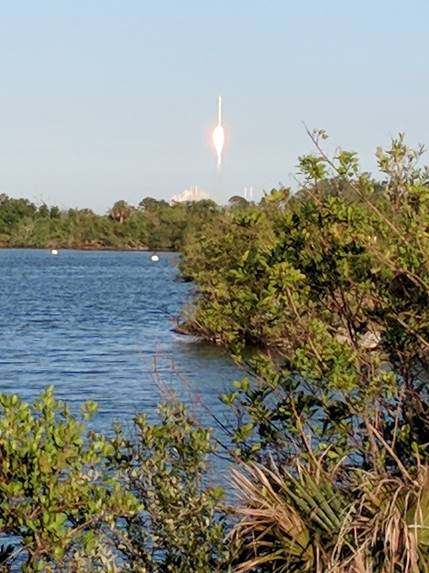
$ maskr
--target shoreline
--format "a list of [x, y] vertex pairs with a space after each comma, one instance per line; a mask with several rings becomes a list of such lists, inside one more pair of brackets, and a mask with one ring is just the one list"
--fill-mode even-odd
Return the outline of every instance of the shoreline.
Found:
[[33, 246], [22, 246], [0, 245], [0, 250], [50, 250], [55, 249], [65, 251], [99, 251], [126, 252], [130, 251], [135, 252], [148, 252], [171, 253], [178, 253], [179, 251], [171, 249], [165, 248], [135, 247], [122, 247], [100, 246], [75, 246], [71, 247], [55, 246], [45, 246], [41, 247]]

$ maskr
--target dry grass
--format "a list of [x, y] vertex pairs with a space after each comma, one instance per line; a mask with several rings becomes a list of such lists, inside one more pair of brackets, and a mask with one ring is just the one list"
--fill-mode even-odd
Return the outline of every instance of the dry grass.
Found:
[[339, 473], [327, 473], [320, 462], [317, 466], [305, 467], [299, 465], [292, 471], [285, 471], [278, 468], [269, 469], [255, 464], [244, 465], [241, 471], [233, 470], [232, 479], [241, 501], [236, 509], [239, 520], [231, 536], [241, 544], [241, 556], [235, 569], [236, 573], [260, 572], [283, 573], [429, 573], [429, 466], [420, 466], [414, 478], [380, 476], [375, 472], [356, 471], [342, 480]]

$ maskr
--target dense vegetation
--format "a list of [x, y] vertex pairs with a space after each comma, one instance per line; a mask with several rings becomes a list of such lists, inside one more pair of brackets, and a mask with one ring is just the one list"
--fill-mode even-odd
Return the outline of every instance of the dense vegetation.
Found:
[[[184, 238], [182, 275], [195, 281], [197, 297], [184, 316], [184, 329], [224, 346], [248, 374], [221, 398], [232, 410], [227, 443], [232, 467], [231, 482], [240, 499], [227, 498], [233, 507], [222, 505], [222, 493], [207, 473], [207, 461], [213, 450], [209, 429], [199, 428], [177, 403], [160, 408], [160, 424], [152, 425], [138, 416], [130, 436], [117, 427], [114, 438], [86, 435], [82, 425], [47, 392], [36, 405], [24, 405], [17, 397], [3, 396], [0, 417], [0, 532], [21, 539], [26, 571], [82, 571], [290, 573], [295, 572], [370, 573], [429, 572], [429, 258], [429, 201], [428, 170], [418, 167], [422, 150], [411, 151], [400, 136], [387, 151], [376, 151], [382, 177], [377, 180], [360, 171], [356, 154], [339, 150], [333, 158], [323, 151], [324, 132], [311, 134], [316, 153], [299, 159], [302, 188], [295, 194], [284, 188], [273, 190], [258, 206], [234, 198], [228, 209], [214, 210], [207, 220]], [[4, 549], [5, 571], [11, 558]], [[83, 413], [88, 417], [93, 407], [90, 403]]]
[[107, 215], [98, 215], [89, 209], [71, 209], [62, 212], [57, 206], [49, 207], [45, 204], [37, 206], [28, 200], [12, 198], [2, 193], [0, 197], [0, 247], [71, 248], [143, 249], [178, 250], [182, 247], [186, 236], [195, 232], [220, 209], [212, 200], [172, 204], [148, 197], [142, 200], [136, 208], [121, 200], [116, 202]]
[[10, 545], [2, 548], [0, 555], [0, 571], [21, 570], [25, 572], [125, 572], [146, 573], [220, 571], [228, 556], [224, 543], [225, 525], [217, 516], [216, 508], [222, 490], [204, 484], [202, 479], [207, 468], [207, 456], [213, 449], [209, 431], [196, 427], [180, 404], [161, 406], [159, 412], [160, 424], [149, 425], [144, 416], [136, 416], [133, 429], [126, 434], [118, 425], [110, 438], [88, 432], [86, 423], [97, 409], [93, 403], [84, 404], [80, 418], [72, 415], [65, 404], [54, 399], [53, 388], [48, 388], [34, 404], [23, 403], [17, 396], [3, 396], [0, 401], [0, 530], [8, 542], [12, 535], [22, 543], [14, 548]]
[[378, 182], [359, 170], [356, 154], [340, 150], [332, 159], [323, 151], [324, 132], [312, 134], [317, 153], [299, 159], [303, 190], [291, 197], [286, 189], [277, 190], [265, 198], [262, 205], [226, 214], [215, 225], [224, 232], [215, 234], [209, 225], [185, 247], [184, 271], [196, 281], [200, 293], [188, 315], [188, 330], [225, 345], [257, 380], [244, 380], [223, 400], [237, 410], [239, 423], [234, 434], [238, 455], [251, 462], [247, 477], [235, 477], [244, 495], [243, 520], [236, 532], [248, 547], [249, 557], [239, 571], [429, 571], [429, 397], [428, 393], [429, 305], [429, 200], [428, 171], [418, 166], [422, 150], [409, 150], [400, 136], [387, 151], [379, 149], [376, 155], [383, 178]]

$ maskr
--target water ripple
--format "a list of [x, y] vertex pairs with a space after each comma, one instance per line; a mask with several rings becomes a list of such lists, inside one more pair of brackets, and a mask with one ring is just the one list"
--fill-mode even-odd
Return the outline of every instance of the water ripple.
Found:
[[48, 251], [30, 250], [1, 250], [0, 255], [0, 392], [18, 392], [26, 399], [32, 400], [46, 384], [54, 384], [60, 397], [77, 407], [85, 400], [92, 399], [100, 404], [95, 424], [98, 429], [108, 430], [113, 419], [129, 420], [136, 412], [143, 410], [152, 415], [160, 398], [169, 388], [173, 388], [179, 397], [190, 404], [202, 421], [211, 422], [210, 411], [219, 416], [223, 410], [217, 396], [240, 374], [219, 350], [181, 340], [171, 332], [172, 318], [178, 314], [190, 294], [189, 285], [176, 281], [175, 254], [162, 254], [157, 265], [151, 262], [146, 252], [98, 252], [62, 251], [58, 257], [51, 257]]

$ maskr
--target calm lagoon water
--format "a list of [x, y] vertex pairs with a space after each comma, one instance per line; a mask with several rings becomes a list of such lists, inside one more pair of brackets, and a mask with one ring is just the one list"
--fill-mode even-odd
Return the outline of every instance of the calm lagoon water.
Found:
[[161, 254], [159, 263], [151, 263], [148, 252], [129, 252], [60, 251], [59, 256], [52, 256], [48, 250], [0, 250], [0, 392], [18, 393], [27, 400], [33, 400], [48, 383], [55, 385], [58, 397], [67, 400], [74, 408], [89, 399], [96, 401], [100, 408], [93, 422], [98, 430], [109, 430], [114, 420], [130, 421], [135, 412], [144, 411], [152, 416], [161, 397], [173, 391], [190, 406], [200, 421], [212, 424], [211, 412], [223, 418], [225, 411], [217, 397], [241, 374], [219, 350], [173, 333], [174, 320], [191, 295], [191, 285], [177, 281], [176, 254]]

